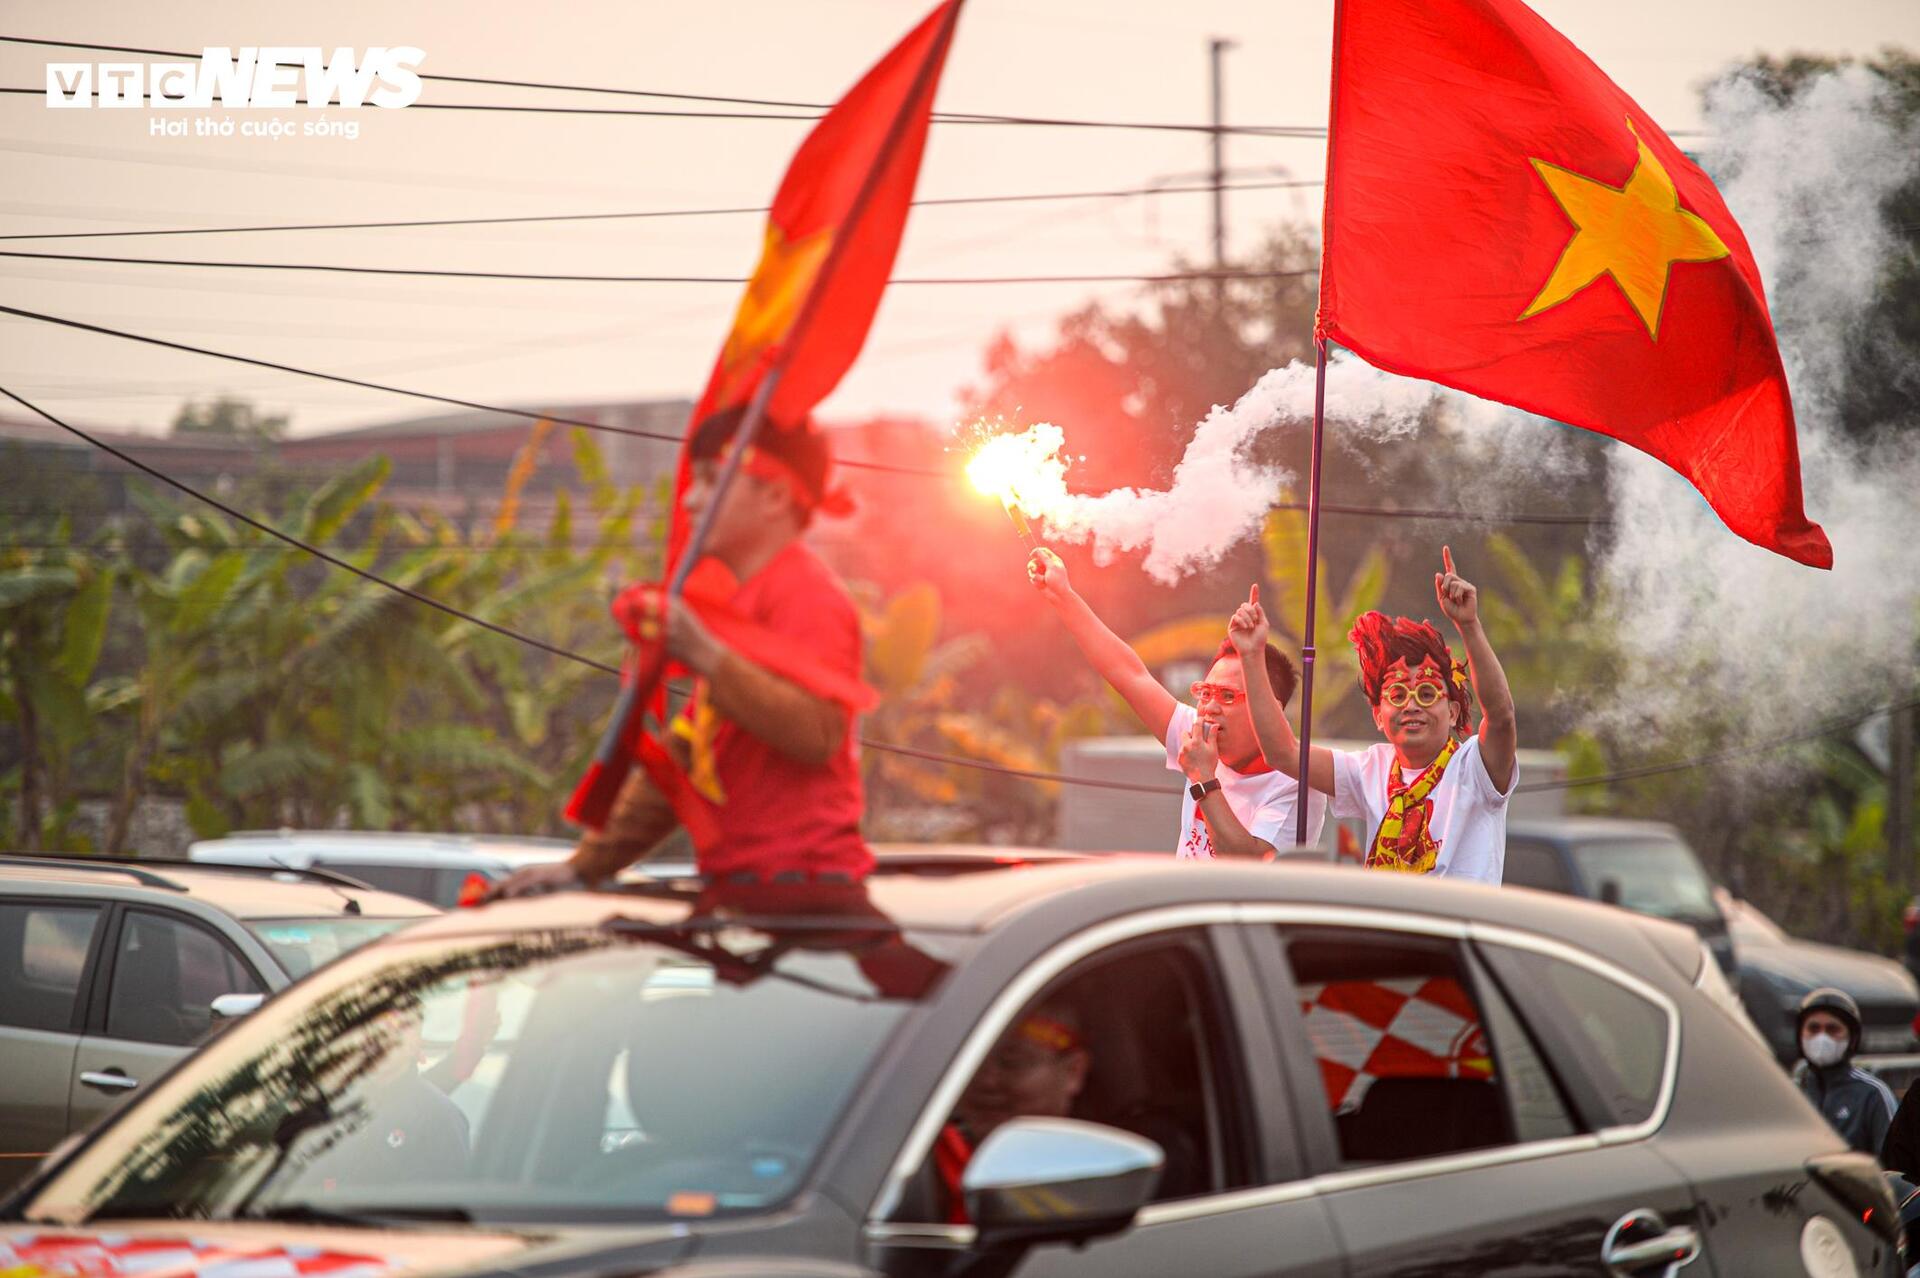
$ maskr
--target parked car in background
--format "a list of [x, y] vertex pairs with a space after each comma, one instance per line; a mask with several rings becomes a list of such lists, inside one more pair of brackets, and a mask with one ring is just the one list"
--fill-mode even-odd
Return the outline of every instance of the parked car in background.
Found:
[[1669, 824], [1592, 817], [1547, 819], [1510, 821], [1504, 883], [1582, 896], [1694, 927], [1736, 985], [1749, 1016], [1781, 1064], [1797, 1062], [1796, 1019], [1800, 1000], [1813, 989], [1829, 985], [1846, 991], [1859, 1004], [1864, 1022], [1859, 1064], [1881, 1074], [1898, 1090], [1919, 1071], [1920, 986], [1898, 963], [1876, 954], [1796, 939], [1713, 883], [1686, 840]]
[[[192, 1248], [197, 1268], [244, 1257], [247, 1271], [510, 1275], [994, 1276], [1299, 1278], [1686, 1273], [1752, 1278], [1820, 1273], [1897, 1275], [1897, 1205], [1872, 1158], [1848, 1151], [1746, 1030], [1718, 966], [1688, 929], [1571, 899], [1328, 868], [1114, 856], [1032, 863], [998, 850], [898, 874], [888, 857], [864, 885], [644, 883], [488, 905], [386, 938], [333, 965], [214, 1040], [162, 1084], [50, 1163], [0, 1211], [0, 1253], [30, 1266], [53, 1254], [112, 1273], [129, 1257]], [[474, 1030], [454, 1069], [422, 1047], [437, 1024]]]
[[93, 1122], [164, 1072], [216, 1024], [216, 1003], [224, 1015], [240, 1015], [292, 981], [363, 944], [440, 912], [432, 907], [321, 872], [263, 871], [162, 862], [0, 855], [0, 1189], [18, 1180], [61, 1139]]
[[1693, 927], [1730, 977], [1735, 969], [1734, 950], [1725, 919], [1713, 896], [1714, 885], [1696, 855], [1674, 827], [1660, 823], [1592, 817], [1510, 820], [1503, 883], [1580, 896]]
[[1740, 964], [1738, 987], [1750, 1015], [1783, 1065], [1799, 1060], [1796, 1036], [1798, 1004], [1815, 988], [1832, 987], [1846, 991], [1860, 1007], [1863, 1025], [1856, 1063], [1878, 1074], [1899, 1092], [1920, 1073], [1920, 984], [1900, 962], [1875, 954], [1791, 937], [1752, 905], [1718, 889], [1720, 903], [1728, 920]]
[[535, 837], [389, 832], [277, 830], [239, 833], [190, 845], [188, 856], [192, 861], [249, 866], [333, 870], [382, 889], [448, 908], [525, 865], [564, 859], [574, 849], [573, 841]]

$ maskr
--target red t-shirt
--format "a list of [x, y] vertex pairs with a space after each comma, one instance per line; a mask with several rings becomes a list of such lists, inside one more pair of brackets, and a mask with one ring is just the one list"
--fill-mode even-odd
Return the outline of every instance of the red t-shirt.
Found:
[[[805, 764], [781, 754], [733, 723], [721, 718], [712, 741], [715, 771], [727, 801], [713, 808], [722, 834], [715, 847], [701, 852], [698, 869], [712, 877], [749, 871], [767, 878], [788, 870], [865, 877], [874, 863], [860, 830], [864, 805], [852, 711], [848, 711], [845, 742], [825, 767]], [[863, 646], [857, 610], [839, 581], [809, 548], [794, 540], [740, 587], [731, 602], [740, 613], [857, 681], [862, 673]]]

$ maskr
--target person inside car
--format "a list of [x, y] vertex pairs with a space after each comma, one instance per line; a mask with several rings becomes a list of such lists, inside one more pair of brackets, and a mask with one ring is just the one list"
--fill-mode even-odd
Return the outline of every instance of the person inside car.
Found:
[[1000, 1038], [967, 1085], [935, 1144], [931, 1162], [938, 1184], [939, 1218], [951, 1224], [969, 1224], [961, 1181], [973, 1154], [997, 1128], [1017, 1118], [1070, 1117], [1098, 1121], [1143, 1136], [1159, 1145], [1165, 1157], [1155, 1200], [1182, 1198], [1199, 1191], [1201, 1175], [1197, 1144], [1172, 1113], [1146, 1104], [1118, 1114], [1087, 1114], [1084, 1103], [1089, 1075], [1096, 1065], [1085, 1036], [1082, 1018], [1066, 998], [1052, 998], [1025, 1014]]
[[[1798, 1035], [1803, 1062], [1796, 1067], [1796, 1080], [1810, 1101], [1854, 1150], [1880, 1156], [1896, 1119], [1896, 1103], [1890, 1088], [1881, 1080], [1851, 1063], [1861, 1038], [1861, 1021], [1857, 1004], [1847, 993], [1831, 987], [1814, 990], [1802, 1000], [1798, 1016]], [[1884, 1164], [1892, 1170], [1905, 1170], [1910, 1162]]]
[[345, 1130], [316, 1154], [306, 1178], [318, 1176], [329, 1192], [350, 1194], [364, 1188], [446, 1180], [465, 1174], [470, 1152], [470, 1126], [462, 1109], [420, 1071], [424, 1031], [417, 1011], [392, 1010], [382, 1015], [364, 1033], [365, 1064], [338, 1113]]

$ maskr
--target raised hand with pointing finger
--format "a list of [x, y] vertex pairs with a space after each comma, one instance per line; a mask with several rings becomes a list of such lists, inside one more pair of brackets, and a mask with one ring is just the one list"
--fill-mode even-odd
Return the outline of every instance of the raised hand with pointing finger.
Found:
[[1476, 587], [1457, 573], [1449, 546], [1442, 546], [1443, 571], [1436, 573], [1434, 578], [1437, 601], [1444, 614], [1462, 630], [1478, 621]]
[[1248, 600], [1238, 606], [1229, 621], [1228, 634], [1230, 642], [1243, 659], [1255, 654], [1262, 654], [1269, 638], [1270, 626], [1259, 600], [1259, 587], [1257, 583], [1250, 586]]

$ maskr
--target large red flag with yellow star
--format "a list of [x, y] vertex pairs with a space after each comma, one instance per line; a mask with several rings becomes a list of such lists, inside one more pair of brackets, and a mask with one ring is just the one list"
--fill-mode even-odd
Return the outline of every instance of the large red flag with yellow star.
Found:
[[1792, 405], [1758, 270], [1747, 243], [1714, 186], [1639, 106], [1572, 44], [1518, 0], [1338, 0], [1318, 332], [1387, 371], [1419, 377], [1611, 436], [1651, 454], [1687, 477], [1734, 533], [1816, 568], [1832, 566], [1830, 543], [1804, 512]]
[[[839, 383], [864, 344], [902, 238], [927, 137], [934, 95], [962, 0], [945, 0], [879, 62], [816, 124], [795, 154], [771, 205], [759, 259], [691, 421], [696, 425], [715, 412], [749, 402], [770, 369], [781, 368], [763, 429], [801, 429], [813, 407]], [[689, 531], [677, 497], [689, 480], [689, 462], [683, 451], [669, 540], [669, 560], [676, 561]], [[795, 326], [816, 290], [805, 328]]]

